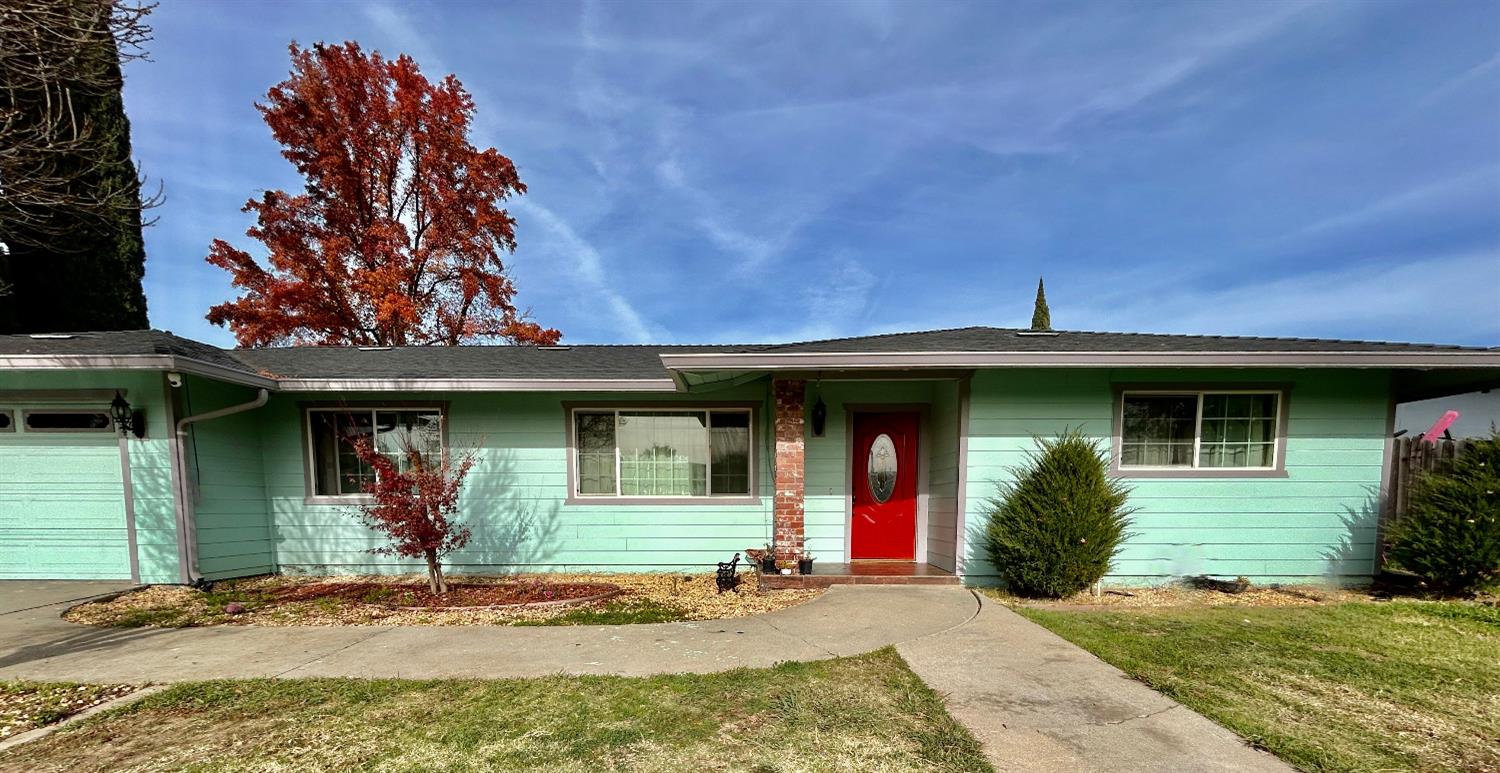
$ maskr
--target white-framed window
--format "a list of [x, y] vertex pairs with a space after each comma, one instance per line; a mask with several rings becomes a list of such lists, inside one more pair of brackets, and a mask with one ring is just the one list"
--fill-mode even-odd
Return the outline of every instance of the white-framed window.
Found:
[[40, 409], [23, 411], [24, 431], [35, 433], [109, 433], [114, 431], [113, 421], [108, 410], [74, 409]]
[[1281, 466], [1284, 393], [1280, 390], [1257, 389], [1253, 390], [1126, 390], [1121, 393], [1118, 408], [1116, 463], [1120, 471], [1187, 470], [1224, 471], [1275, 471]]
[[438, 458], [443, 452], [442, 410], [437, 407], [378, 407], [315, 407], [306, 409], [309, 494], [315, 497], [349, 497], [363, 495], [364, 486], [375, 481], [375, 471], [355, 453], [355, 441], [367, 438], [379, 453], [391, 459], [398, 469], [409, 469], [412, 463], [410, 452], [416, 452], [422, 458]]
[[745, 497], [752, 496], [754, 460], [753, 419], [751, 408], [579, 408], [572, 409], [571, 420], [574, 478], [571, 492], [575, 497], [632, 499], [670, 498]]

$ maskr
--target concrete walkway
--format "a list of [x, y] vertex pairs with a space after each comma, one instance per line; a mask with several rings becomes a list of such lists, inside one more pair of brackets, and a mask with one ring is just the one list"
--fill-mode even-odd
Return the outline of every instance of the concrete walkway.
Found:
[[1270, 771], [1290, 773], [1293, 769], [1266, 753], [1251, 748], [1236, 735], [1135, 680], [1087, 652], [1000, 605], [981, 597], [980, 613], [960, 626], [897, 645], [898, 651], [925, 682], [945, 696], [950, 712], [982, 742], [988, 757], [999, 771]]
[[[43, 607], [63, 607], [86, 600], [129, 590], [136, 587], [129, 582], [115, 581], [31, 580], [0, 580], [0, 616]], [[59, 608], [53, 614], [61, 613]]]
[[1000, 771], [1292, 771], [1273, 757], [1250, 748], [1237, 736], [998, 604], [958, 587], [836, 586], [812, 602], [778, 612], [734, 620], [645, 625], [549, 627], [287, 627], [226, 626], [192, 629], [104, 629], [71, 624], [58, 617], [75, 600], [121, 588], [64, 583], [53, 586], [0, 585], [0, 678], [98, 682], [164, 682], [218, 678], [282, 677], [501, 678], [558, 674], [612, 674], [703, 673], [857, 654], [894, 644], [913, 670], [946, 698], [951, 713], [981, 740], [989, 758]]
[[163, 682], [220, 678], [280, 677], [503, 678], [565, 673], [639, 675], [688, 672], [701, 673], [858, 654], [952, 628], [971, 618], [978, 608], [973, 594], [958, 587], [837, 586], [810, 603], [772, 613], [734, 620], [614, 626], [528, 627], [286, 627], [226, 626], [190, 629], [104, 629], [72, 624], [58, 618], [69, 604], [24, 607], [0, 617], [0, 680], [17, 678], [95, 682]]

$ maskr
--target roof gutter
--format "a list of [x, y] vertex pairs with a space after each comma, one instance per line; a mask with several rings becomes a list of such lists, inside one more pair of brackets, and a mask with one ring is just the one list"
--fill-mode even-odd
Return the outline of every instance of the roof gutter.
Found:
[[277, 381], [280, 391], [287, 392], [347, 391], [478, 392], [578, 392], [601, 391], [669, 392], [678, 390], [672, 378], [648, 379], [508, 379], [486, 378], [374, 379], [344, 379], [284, 378]]
[[1242, 352], [942, 352], [716, 353], [664, 354], [659, 357], [669, 371], [723, 369], [767, 371], [825, 369], [855, 370], [893, 368], [1062, 367], [1103, 367], [1126, 366], [1167, 367], [1406, 368], [1444, 369], [1461, 368], [1500, 368], [1500, 350], [1467, 350], [1442, 352]]
[[180, 471], [177, 494], [181, 507], [177, 510], [179, 517], [178, 528], [183, 537], [185, 548], [187, 579], [190, 584], [196, 583], [203, 578], [198, 569], [198, 545], [196, 537], [196, 522], [192, 489], [188, 482], [188, 468], [186, 462], [185, 448], [190, 424], [223, 417], [263, 407], [269, 400], [269, 391], [265, 388], [260, 388], [255, 398], [247, 402], [179, 419], [176, 423], [173, 450]]
[[197, 375], [225, 382], [271, 390], [277, 389], [278, 385], [275, 379], [204, 362], [191, 358], [172, 355], [0, 355], [0, 367], [29, 370], [90, 369], [150, 370], [175, 371]]

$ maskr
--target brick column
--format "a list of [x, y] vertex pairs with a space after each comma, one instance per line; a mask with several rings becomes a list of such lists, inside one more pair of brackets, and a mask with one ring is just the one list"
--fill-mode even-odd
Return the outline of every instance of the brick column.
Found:
[[802, 553], [804, 545], [804, 494], [805, 380], [775, 380], [773, 384], [775, 407], [774, 419], [775, 439], [774, 473], [775, 491], [773, 514], [775, 551], [777, 559], [783, 562], [793, 561]]

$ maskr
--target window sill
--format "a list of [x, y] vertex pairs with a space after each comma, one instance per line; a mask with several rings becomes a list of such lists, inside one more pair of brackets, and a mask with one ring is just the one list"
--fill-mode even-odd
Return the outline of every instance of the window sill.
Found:
[[1290, 474], [1284, 469], [1224, 469], [1202, 468], [1158, 469], [1142, 469], [1116, 468], [1110, 471], [1115, 476], [1127, 479], [1167, 479], [1178, 478], [1201, 479], [1265, 479], [1288, 478]]
[[358, 505], [374, 503], [375, 497], [368, 495], [323, 495], [304, 497], [304, 505]]
[[574, 495], [567, 498], [563, 504], [570, 506], [636, 506], [640, 505], [655, 506], [749, 506], [761, 504], [761, 498], [756, 496], [682, 497], [642, 497], [578, 496]]

